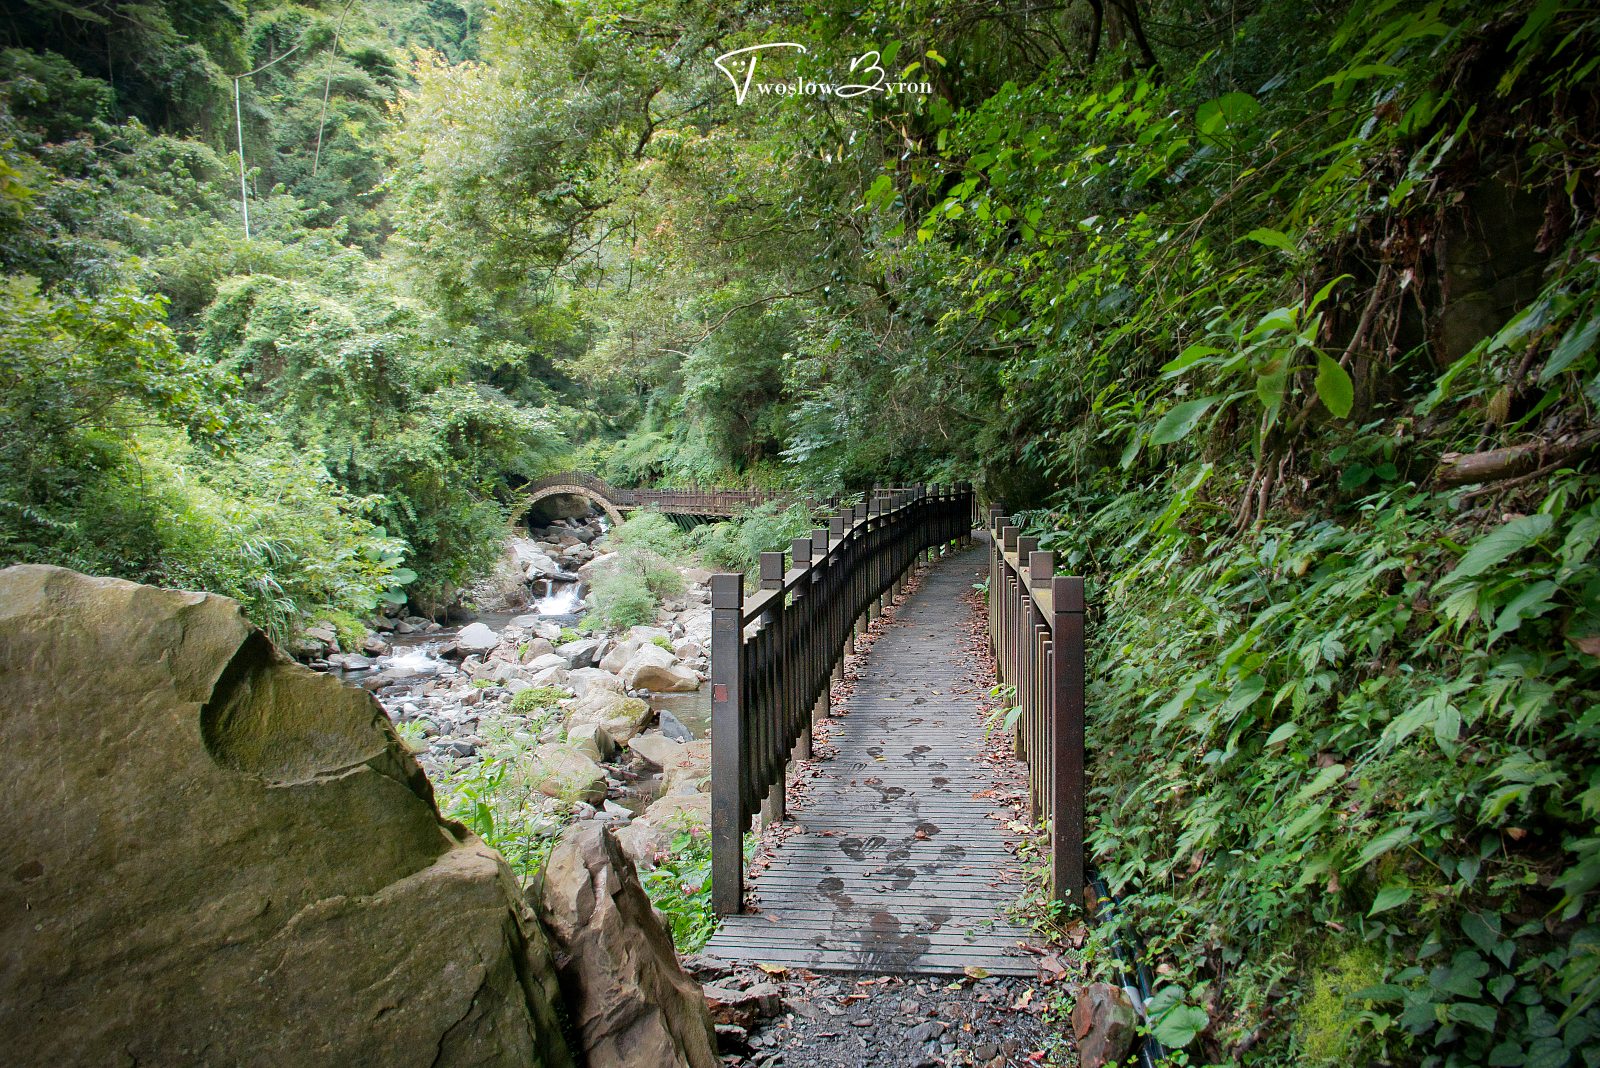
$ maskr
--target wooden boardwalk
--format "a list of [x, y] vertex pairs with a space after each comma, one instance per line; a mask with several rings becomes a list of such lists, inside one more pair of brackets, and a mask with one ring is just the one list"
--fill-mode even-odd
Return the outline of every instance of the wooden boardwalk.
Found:
[[1035, 958], [1018, 947], [1030, 934], [1007, 919], [1006, 910], [1022, 890], [1013, 813], [996, 795], [1015, 795], [1014, 782], [997, 791], [993, 767], [982, 760], [984, 692], [974, 680], [976, 665], [969, 647], [970, 610], [958, 599], [985, 575], [986, 549], [947, 557], [925, 572], [920, 587], [900, 607], [857, 670], [855, 689], [826, 729], [831, 757], [796, 765], [786, 823], [763, 844], [778, 843], [754, 878], [750, 912], [725, 917], [704, 952], [720, 958], [831, 971], [910, 974], [958, 974], [970, 966], [1005, 975], [1035, 975]]

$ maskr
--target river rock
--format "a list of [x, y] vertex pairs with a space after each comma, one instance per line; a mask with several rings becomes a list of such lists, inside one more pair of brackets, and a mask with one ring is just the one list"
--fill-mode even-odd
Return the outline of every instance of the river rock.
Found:
[[666, 794], [651, 804], [643, 815], [644, 820], [651, 825], [666, 830], [702, 830], [710, 825], [710, 796], [706, 793], [679, 793]]
[[565, 666], [552, 666], [532, 675], [530, 681], [533, 687], [542, 687], [570, 688], [570, 674]]
[[589, 804], [598, 804], [603, 801], [606, 789], [605, 773], [596, 762], [573, 745], [552, 743], [536, 746], [516, 764], [514, 775], [518, 781], [544, 795], [564, 801], [582, 801]]
[[701, 792], [710, 791], [710, 771], [711, 743], [708, 739], [679, 744], [677, 753], [673, 754], [663, 765], [663, 794], [684, 792]]
[[742, 989], [730, 986], [704, 986], [703, 995], [714, 1023], [734, 1025], [749, 1029], [753, 1027], [762, 1019], [775, 1016], [783, 1011], [783, 1001], [780, 988], [772, 982], [761, 982]]
[[596, 762], [609, 759], [617, 752], [618, 747], [616, 742], [599, 723], [586, 722], [579, 724], [568, 731], [568, 744]]
[[592, 667], [596, 661], [596, 655], [603, 644], [603, 639], [595, 638], [585, 638], [563, 644], [553, 650], [565, 659], [569, 668], [576, 669]]
[[654, 826], [640, 817], [636, 817], [628, 826], [616, 829], [614, 833], [625, 854], [641, 869], [650, 869], [656, 866], [659, 857], [667, 853], [674, 836], [673, 832]]
[[454, 642], [459, 655], [464, 657], [476, 654], [486, 654], [494, 649], [499, 643], [499, 637], [491, 628], [480, 622], [474, 622], [461, 629], [455, 637]]
[[[547, 938], [501, 858], [463, 828], [440, 820], [428, 782], [370, 694], [294, 664], [247, 622], [232, 600], [82, 575], [55, 567], [21, 566], [0, 571], [0, 743], [9, 758], [0, 801], [18, 829], [0, 847], [1, 1025], [7, 1063], [16, 1065], [133, 1064], [364, 1066], [571, 1065], [557, 1017], [558, 989]], [[450, 917], [447, 935], [419, 938], [441, 915]]]
[[566, 669], [570, 666], [566, 658], [556, 653], [552, 651], [525, 662], [528, 670], [535, 673], [553, 668]]
[[659, 692], [693, 692], [699, 689], [700, 679], [694, 671], [679, 664], [671, 652], [654, 644], [644, 644], [637, 650], [620, 673], [623, 683], [631, 689]]
[[655, 732], [646, 732], [629, 739], [628, 748], [656, 767], [662, 767], [673, 759], [682, 748], [682, 744]]
[[586, 1066], [593, 1068], [718, 1068], [715, 1033], [700, 986], [681, 971], [670, 937], [655, 916], [632, 865], [608, 829], [595, 823], [575, 824], [562, 835], [545, 865], [538, 897], [539, 913], [558, 948], [558, 975]]
[[596, 691], [605, 691], [625, 696], [626, 688], [620, 679], [615, 674], [596, 668], [586, 668], [570, 671], [569, 684], [579, 698], [586, 698]]
[[694, 740], [694, 734], [677, 716], [667, 709], [659, 709], [659, 728], [663, 736], [669, 739], [680, 742], [688, 742]]
[[596, 689], [577, 699], [567, 711], [566, 720], [568, 730], [585, 723], [594, 723], [604, 728], [610, 736], [620, 744], [624, 744], [641, 730], [650, 713], [644, 701], [603, 689]]
[[638, 639], [630, 637], [621, 641], [610, 649], [600, 660], [597, 666], [602, 670], [615, 674], [619, 674], [636, 652], [646, 643]]
[[1138, 1023], [1138, 1017], [1126, 992], [1119, 987], [1108, 983], [1092, 983], [1082, 987], [1072, 1012], [1072, 1025], [1077, 1041], [1081, 1068], [1102, 1068], [1107, 1065], [1120, 1064], [1132, 1048]]
[[519, 658], [524, 664], [529, 664], [543, 657], [554, 653], [555, 649], [551, 642], [544, 637], [536, 636], [528, 640], [521, 652]]

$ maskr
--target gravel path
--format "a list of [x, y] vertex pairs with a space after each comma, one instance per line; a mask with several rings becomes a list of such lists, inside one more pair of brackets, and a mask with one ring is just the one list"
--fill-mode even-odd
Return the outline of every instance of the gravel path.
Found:
[[1041, 1017], [1046, 998], [1036, 981], [999, 977], [973, 978], [823, 975], [802, 971], [773, 975], [743, 966], [730, 976], [710, 980], [726, 986], [777, 985], [783, 1001], [780, 1010], [745, 1029], [719, 1027], [725, 1066], [789, 1066], [793, 1068], [975, 1068], [1060, 1064], [1060, 1039], [1052, 1039]]

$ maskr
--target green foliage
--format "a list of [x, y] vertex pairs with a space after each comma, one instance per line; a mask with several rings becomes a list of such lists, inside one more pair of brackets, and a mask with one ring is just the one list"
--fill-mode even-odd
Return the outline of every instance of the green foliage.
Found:
[[339, 649], [346, 652], [358, 651], [367, 633], [367, 627], [357, 618], [348, 612], [338, 611], [330, 611], [318, 615], [314, 621], [331, 625], [335, 632]]
[[661, 597], [681, 595], [686, 587], [676, 564], [688, 554], [688, 546], [681, 532], [667, 517], [655, 511], [637, 510], [607, 536], [615, 548], [615, 555], [595, 571], [590, 585], [595, 607], [582, 623], [587, 630], [607, 628], [617, 630], [653, 622]]
[[415, 754], [423, 752], [427, 749], [427, 744], [423, 725], [420, 720], [413, 720], [393, 725], [397, 735], [408, 750]]
[[726, 522], [699, 526], [690, 531], [690, 543], [706, 567], [717, 571], [738, 571], [753, 577], [759, 574], [760, 552], [790, 550], [793, 539], [810, 535], [816, 525], [809, 509], [801, 504], [782, 506], [773, 502], [747, 509]]
[[658, 859], [655, 867], [641, 874], [641, 882], [652, 903], [667, 917], [675, 947], [682, 956], [698, 952], [709, 939], [716, 926], [716, 919], [711, 906], [711, 848], [709, 834], [684, 831], [675, 836], [668, 851]]
[[[195, 585], [240, 597], [254, 618], [283, 639], [304, 616], [369, 612], [379, 597], [433, 611], [495, 562], [504, 531], [503, 495], [510, 479], [530, 477], [561, 445], [548, 408], [519, 404], [485, 380], [492, 375], [543, 405], [550, 391], [462, 349], [375, 254], [391, 226], [384, 199], [387, 136], [409, 42], [428, 41], [456, 56], [471, 54], [472, 11], [445, 0], [424, 13], [391, 3], [321, 9], [293, 3], [256, 4], [247, 16], [229, 5], [148, 4], [110, 20], [88, 8], [29, 3], [13, 13], [13, 28], [38, 48], [0, 51], [0, 319], [4, 475], [0, 477], [0, 561], [43, 560], [160, 583]], [[239, 83], [252, 232], [242, 233], [231, 73], [264, 67]]]
[[658, 601], [641, 569], [642, 563], [635, 557], [631, 560], [618, 559], [612, 566], [596, 571], [591, 588], [594, 606], [583, 622], [584, 628], [590, 630], [604, 629], [621, 630], [653, 622]]
[[519, 716], [530, 717], [539, 712], [555, 708], [562, 699], [569, 696], [568, 692], [558, 687], [550, 686], [540, 686], [519, 691], [512, 698], [511, 711]]

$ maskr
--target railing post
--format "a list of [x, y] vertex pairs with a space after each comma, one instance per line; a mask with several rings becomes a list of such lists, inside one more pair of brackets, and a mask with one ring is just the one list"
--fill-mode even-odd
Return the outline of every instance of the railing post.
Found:
[[711, 669], [712, 697], [712, 905], [717, 916], [742, 912], [744, 816], [742, 802], [744, 778], [750, 771], [743, 759], [743, 575], [719, 574], [712, 576]]
[[1083, 902], [1084, 872], [1085, 775], [1084, 770], [1085, 696], [1085, 591], [1082, 577], [1059, 577], [1052, 579], [1053, 628], [1055, 647], [1055, 721], [1054, 786], [1052, 834], [1052, 882], [1056, 898], [1081, 906]]
[[[782, 737], [786, 728], [785, 720], [790, 710], [785, 706], [784, 697], [788, 689], [789, 674], [793, 667], [787, 656], [787, 636], [783, 623], [783, 606], [779, 603], [762, 625], [774, 628], [773, 654], [777, 661], [775, 675], [771, 685], [773, 704], [768, 710], [771, 715], [762, 727], [768, 745], [774, 745], [778, 752], [777, 771], [761, 807], [762, 829], [785, 820], [785, 794], [786, 788], [785, 759], [787, 746]], [[759, 553], [760, 589], [765, 590], [780, 589], [783, 583], [784, 555], [781, 551]]]
[[[801, 602], [805, 613], [802, 618], [809, 618], [812, 628], [819, 626], [821, 622], [815, 611], [815, 605], [803, 602], [813, 596], [811, 588], [812, 577], [809, 573], [812, 563], [812, 540], [808, 537], [793, 539], [791, 543], [791, 557], [793, 567], [798, 570], [805, 570], [808, 574], [795, 588], [793, 595], [796, 602]], [[799, 713], [803, 723], [791, 755], [793, 760], [810, 760], [812, 755], [812, 737], [815, 702]], [[800, 635], [807, 652], [813, 655], [820, 645], [813, 632]], [[816, 674], [815, 665], [808, 654], [803, 669], [806, 686]]]

